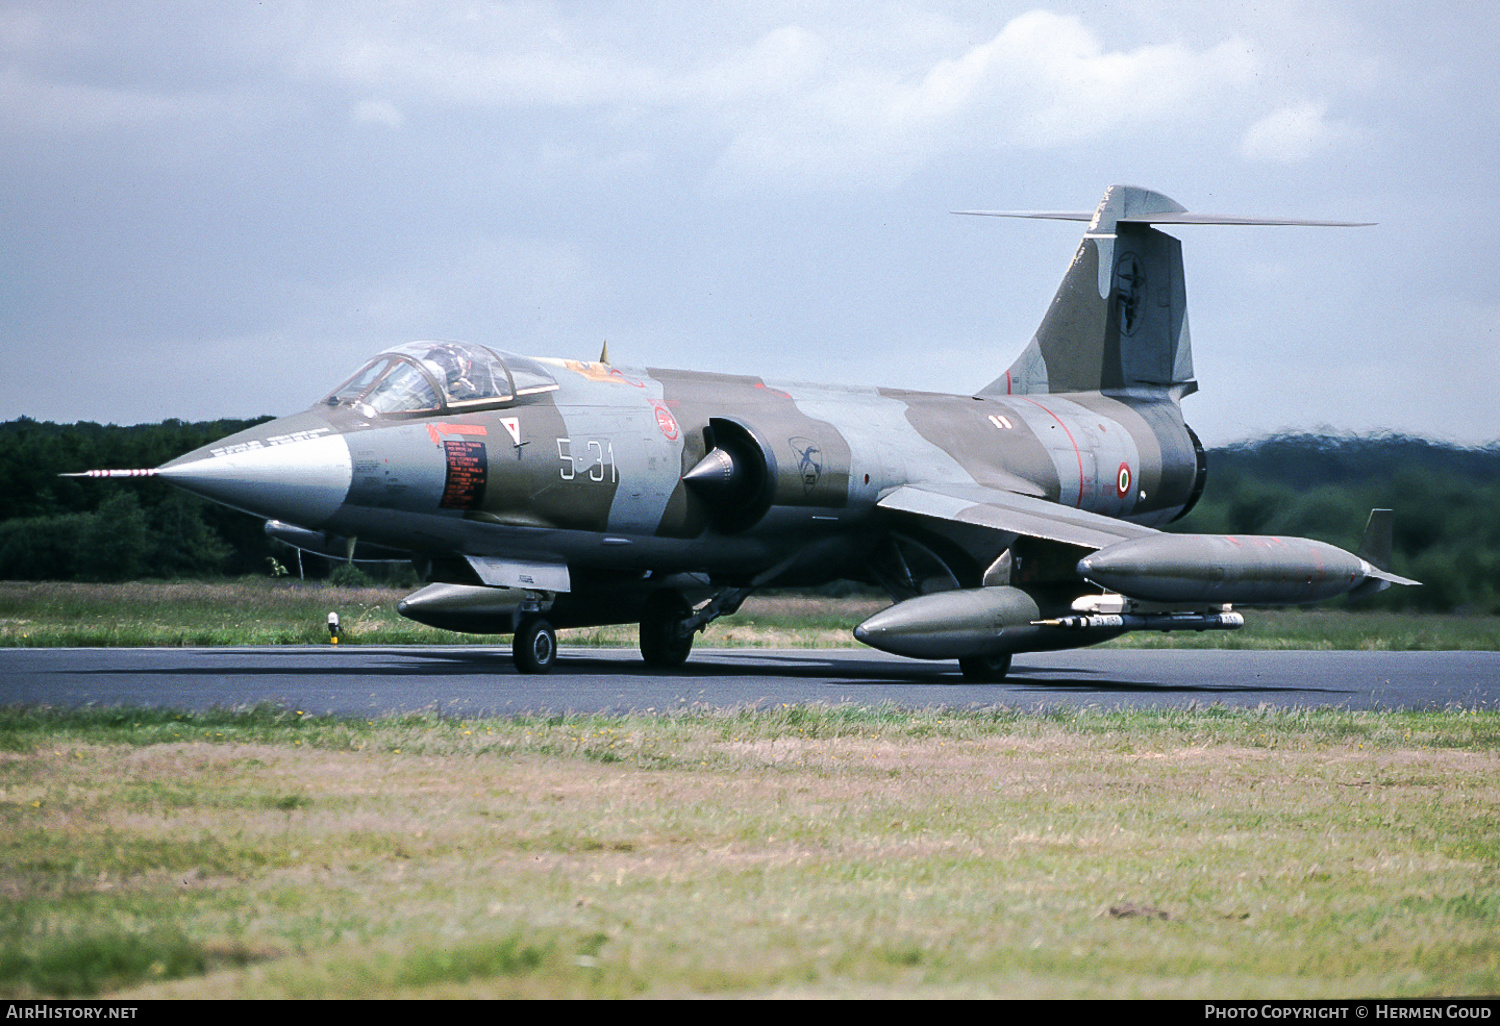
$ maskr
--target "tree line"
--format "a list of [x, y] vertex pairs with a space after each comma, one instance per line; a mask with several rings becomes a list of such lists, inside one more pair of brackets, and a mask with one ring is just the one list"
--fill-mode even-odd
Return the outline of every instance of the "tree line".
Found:
[[270, 420], [266, 418], [189, 423], [178, 420], [124, 427], [86, 422], [62, 425], [23, 418], [0, 425], [0, 576], [12, 580], [120, 581], [141, 578], [211, 577], [266, 572], [270, 552], [261, 521], [199, 499], [151, 478], [102, 480], [58, 476], [95, 468], [151, 468], [241, 429]]
[[1209, 451], [1208, 484], [1198, 506], [1171, 529], [1196, 533], [1263, 534], [1307, 536], [1355, 551], [1371, 508], [1393, 508], [1393, 571], [1422, 582], [1422, 588], [1394, 587], [1357, 607], [1500, 614], [1500, 442], [1484, 447], [1464, 447], [1396, 434], [1357, 436], [1295, 434], [1275, 436]]
[[[1424, 582], [1422, 588], [1394, 588], [1364, 605], [1500, 614], [1500, 444], [1472, 449], [1403, 435], [1341, 436], [1299, 434], [1277, 436], [1209, 451], [1208, 485], [1196, 509], [1171, 529], [1190, 532], [1300, 535], [1355, 549], [1370, 508], [1395, 509], [1394, 571]], [[175, 420], [125, 427], [87, 423], [60, 425], [21, 418], [0, 426], [0, 579], [99, 581], [264, 574], [277, 564], [294, 564], [296, 555], [265, 536], [260, 520], [202, 501], [155, 479], [59, 478], [60, 473], [107, 467], [151, 467], [269, 418], [191, 423]], [[311, 577], [328, 574], [329, 562], [306, 556], [302, 567]]]

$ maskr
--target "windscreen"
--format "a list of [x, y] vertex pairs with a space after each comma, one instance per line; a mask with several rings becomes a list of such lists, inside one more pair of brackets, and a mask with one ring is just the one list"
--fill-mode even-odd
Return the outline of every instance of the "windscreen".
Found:
[[398, 415], [495, 406], [511, 402], [518, 395], [528, 395], [557, 389], [557, 383], [539, 362], [525, 357], [503, 354], [478, 345], [449, 342], [413, 342], [389, 351], [371, 361], [323, 400], [328, 405], [357, 404], [378, 415]]

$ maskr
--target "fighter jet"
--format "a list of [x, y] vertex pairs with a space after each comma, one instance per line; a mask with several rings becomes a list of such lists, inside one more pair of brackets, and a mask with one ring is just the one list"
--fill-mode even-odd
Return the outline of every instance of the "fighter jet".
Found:
[[1358, 554], [1305, 538], [1166, 534], [1158, 529], [1190, 512], [1205, 488], [1204, 447], [1182, 418], [1181, 399], [1195, 391], [1180, 243], [1153, 224], [1349, 224], [1196, 214], [1153, 190], [1114, 185], [1094, 212], [958, 212], [1087, 221], [1084, 237], [1038, 330], [1008, 370], [970, 393], [946, 394], [613, 365], [606, 350], [597, 361], [530, 357], [475, 343], [428, 341], [400, 345], [376, 356], [309, 409], [236, 434], [148, 471], [92, 471], [94, 475], [145, 474], [265, 520], [267, 534], [304, 549], [341, 558], [410, 558], [427, 584], [398, 605], [405, 617], [452, 631], [511, 635], [517, 669], [541, 674], [555, 665], [557, 628], [638, 622], [641, 653], [649, 667], [674, 668], [688, 659], [695, 634], [761, 587], [815, 586], [843, 578], [881, 586], [894, 602], [853, 629], [856, 639], [885, 651], [923, 659], [957, 660], [966, 678], [1003, 679], [1014, 653], [1082, 647], [1134, 630], [1226, 630], [1244, 624], [1238, 607], [1295, 604], [1416, 583], [1389, 572], [1390, 511], [1374, 511]]

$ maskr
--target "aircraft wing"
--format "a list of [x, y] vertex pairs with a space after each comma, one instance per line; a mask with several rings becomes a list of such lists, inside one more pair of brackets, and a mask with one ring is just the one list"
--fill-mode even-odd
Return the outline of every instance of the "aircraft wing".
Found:
[[898, 487], [878, 502], [880, 508], [951, 522], [984, 526], [1006, 533], [1028, 536], [1098, 550], [1120, 541], [1159, 533], [1155, 529], [1118, 520], [1035, 497], [978, 486], [921, 484]]

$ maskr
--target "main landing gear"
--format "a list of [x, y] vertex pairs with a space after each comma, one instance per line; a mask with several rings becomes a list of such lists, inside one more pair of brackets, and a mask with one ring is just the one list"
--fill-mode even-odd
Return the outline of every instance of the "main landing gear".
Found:
[[[732, 614], [752, 591], [750, 587], [721, 588], [703, 607], [696, 609], [681, 592], [670, 589], [655, 591], [645, 602], [640, 621], [640, 650], [647, 666], [656, 669], [674, 669], [683, 666], [690, 655], [696, 631], [720, 616]], [[557, 660], [557, 635], [551, 623], [536, 611], [522, 617], [514, 631], [512, 649], [516, 669], [522, 674], [543, 674], [551, 671]]]
[[640, 625], [640, 650], [648, 667], [658, 669], [674, 669], [683, 666], [690, 654], [695, 634], [709, 623], [722, 616], [733, 614], [754, 589], [747, 587], [722, 587], [700, 608], [695, 608], [681, 592], [666, 589], [655, 592], [646, 601]]
[[692, 605], [678, 591], [657, 591], [648, 599], [642, 612], [639, 639], [641, 653], [648, 667], [667, 669], [682, 667], [689, 657], [694, 639], [695, 628], [687, 625], [694, 612]]
[[967, 681], [978, 683], [998, 683], [1004, 680], [1010, 669], [1012, 655], [1008, 653], [999, 655], [963, 657], [959, 659], [960, 670]]

